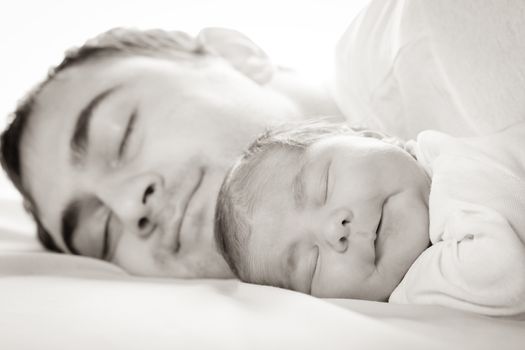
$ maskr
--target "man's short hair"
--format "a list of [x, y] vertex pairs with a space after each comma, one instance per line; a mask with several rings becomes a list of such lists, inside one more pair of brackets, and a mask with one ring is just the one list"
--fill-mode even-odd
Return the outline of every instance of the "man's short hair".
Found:
[[46, 78], [29, 92], [18, 104], [15, 110], [9, 117], [9, 124], [1, 136], [0, 145], [0, 162], [12, 182], [21, 194], [24, 201], [24, 207], [34, 219], [37, 225], [37, 235], [43, 246], [53, 251], [62, 252], [49, 233], [40, 222], [38, 209], [31, 195], [24, 187], [22, 183], [22, 177], [20, 151], [20, 142], [34, 108], [35, 102], [43, 88], [61, 72], [70, 67], [78, 66], [85, 62], [104, 57], [129, 55], [160, 56], [172, 59], [181, 60], [192, 58], [207, 53], [200, 41], [180, 31], [148, 30], [121, 28], [114, 28], [87, 41], [84, 45], [70, 49], [66, 52], [62, 62], [48, 72]]
[[256, 184], [252, 181], [254, 175], [263, 170], [258, 167], [276, 150], [285, 148], [302, 152], [310, 145], [327, 137], [341, 135], [351, 135], [375, 138], [400, 147], [404, 149], [406, 143], [399, 139], [380, 132], [361, 127], [351, 127], [343, 123], [333, 123], [323, 120], [315, 120], [298, 123], [287, 123], [266, 131], [257, 138], [229, 170], [225, 177], [217, 199], [214, 234], [216, 243], [220, 252], [235, 275], [242, 280], [252, 282], [249, 275], [251, 260], [247, 254], [247, 246], [251, 232], [250, 221], [254, 204], [259, 191], [253, 188]]

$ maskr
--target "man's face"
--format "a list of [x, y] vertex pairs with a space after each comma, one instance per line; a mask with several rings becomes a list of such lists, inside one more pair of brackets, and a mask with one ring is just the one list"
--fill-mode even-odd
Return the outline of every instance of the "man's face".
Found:
[[45, 87], [40, 94], [21, 142], [21, 151], [23, 182], [35, 201], [43, 224], [60, 247], [68, 251], [111, 261], [133, 274], [153, 276], [196, 277], [226, 277], [232, 275], [215, 248], [212, 233], [215, 198], [225, 172], [235, 157], [267, 123], [293, 118], [298, 113], [289, 100], [271, 90], [256, 84], [217, 58], [204, 59], [199, 62], [183, 63], [152, 57], [113, 57], [90, 61], [63, 71]]
[[428, 205], [429, 183], [425, 172], [409, 154], [397, 147], [372, 138], [357, 136], [334, 136], [319, 141], [308, 147], [303, 154], [287, 149], [273, 151], [258, 167], [264, 170], [255, 173], [256, 182], [262, 186], [259, 190], [260, 199], [256, 202], [251, 223], [252, 231], [247, 248], [251, 262], [250, 279], [297, 290], [317, 296], [385, 300], [397, 285], [415, 259], [428, 245]]

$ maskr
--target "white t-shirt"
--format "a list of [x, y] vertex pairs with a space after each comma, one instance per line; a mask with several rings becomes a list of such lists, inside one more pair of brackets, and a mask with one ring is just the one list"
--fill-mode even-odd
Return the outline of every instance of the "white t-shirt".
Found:
[[413, 139], [420, 131], [431, 129], [446, 132], [455, 136], [468, 136], [488, 134], [502, 129], [525, 119], [525, 0], [373, 0], [354, 21], [340, 40], [337, 49], [334, 93], [339, 106], [350, 121], [371, 126], [406, 139]]
[[511, 315], [525, 312], [525, 122], [492, 135], [479, 137], [456, 138], [434, 131], [425, 131], [418, 136], [415, 150], [418, 159], [432, 179], [429, 202], [430, 238], [432, 245], [417, 259], [390, 298], [390, 302], [405, 303], [438, 304], [490, 315]]

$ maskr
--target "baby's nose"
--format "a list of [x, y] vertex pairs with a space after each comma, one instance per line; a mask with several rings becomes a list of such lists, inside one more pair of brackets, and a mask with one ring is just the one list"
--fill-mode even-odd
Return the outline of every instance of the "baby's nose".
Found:
[[337, 210], [331, 217], [326, 234], [326, 239], [328, 243], [332, 248], [338, 252], [343, 253], [348, 249], [348, 238], [351, 232], [350, 229], [350, 224], [354, 214], [350, 211], [344, 210]]

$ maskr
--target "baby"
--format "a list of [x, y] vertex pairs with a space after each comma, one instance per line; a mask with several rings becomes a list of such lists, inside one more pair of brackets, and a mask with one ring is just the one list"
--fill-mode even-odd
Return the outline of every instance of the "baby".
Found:
[[288, 288], [321, 297], [351, 298], [408, 303], [440, 304], [490, 315], [510, 315], [525, 312], [525, 123], [486, 137], [462, 139], [431, 131], [421, 133], [416, 140], [405, 143], [377, 132], [322, 122], [311, 122], [306, 124], [286, 126], [268, 132], [258, 138], [227, 174], [218, 197], [215, 226], [216, 243], [233, 271], [242, 281]]

